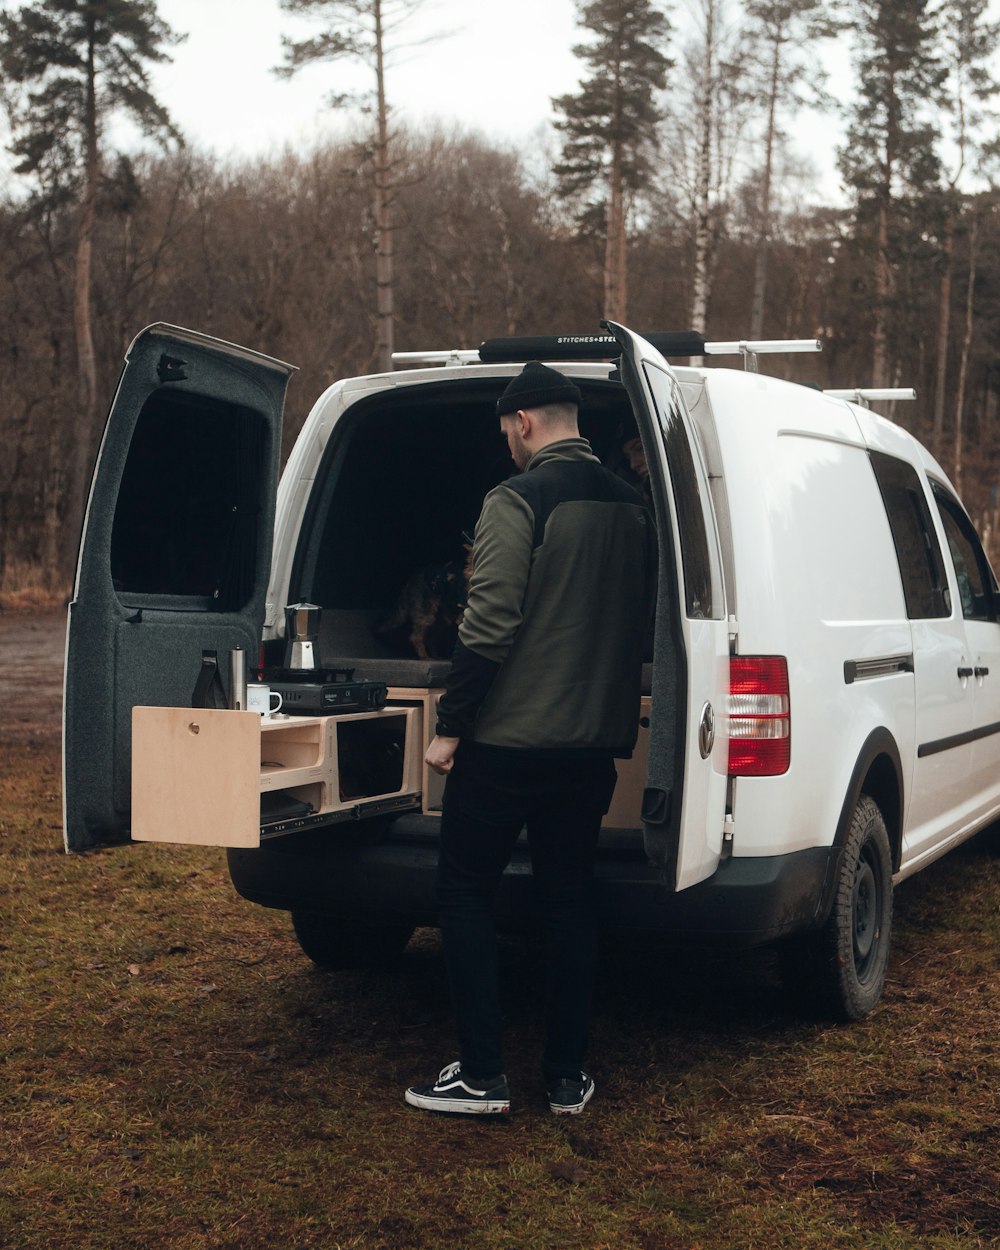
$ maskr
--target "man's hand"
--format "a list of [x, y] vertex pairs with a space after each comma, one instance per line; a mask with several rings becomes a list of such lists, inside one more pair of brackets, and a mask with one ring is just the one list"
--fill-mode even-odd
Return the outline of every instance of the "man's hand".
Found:
[[447, 775], [452, 770], [454, 762], [454, 755], [460, 740], [459, 738], [436, 735], [430, 743], [425, 756], [425, 763], [434, 771], [440, 775]]

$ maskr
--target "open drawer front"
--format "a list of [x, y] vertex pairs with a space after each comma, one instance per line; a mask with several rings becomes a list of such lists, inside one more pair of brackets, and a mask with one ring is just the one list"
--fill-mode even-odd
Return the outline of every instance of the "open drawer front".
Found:
[[378, 711], [319, 717], [264, 716], [252, 712], [182, 708], [142, 707], [133, 708], [132, 839], [229, 847], [256, 847], [265, 839], [311, 826], [331, 824], [383, 813], [421, 808], [422, 725], [418, 708], [386, 707]]

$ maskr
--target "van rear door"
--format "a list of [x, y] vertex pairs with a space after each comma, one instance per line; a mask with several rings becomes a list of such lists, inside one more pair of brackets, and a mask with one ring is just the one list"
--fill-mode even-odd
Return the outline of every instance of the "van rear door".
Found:
[[635, 413], [646, 456], [660, 539], [657, 617], [653, 667], [648, 770], [643, 806], [646, 853], [663, 865], [678, 891], [714, 874], [722, 854], [728, 767], [728, 744], [725, 732], [729, 677], [729, 637], [720, 552], [707, 475], [694, 428], [672, 368], [650, 344], [627, 329], [607, 323], [622, 348], [621, 374]]
[[252, 666], [258, 657], [270, 563], [284, 396], [292, 366], [180, 328], [158, 324], [145, 329], [131, 344], [101, 444], [87, 508], [68, 625], [64, 699], [64, 830], [67, 850], [78, 851], [129, 838], [131, 796], [131, 712], [135, 705], [189, 706], [207, 654], [215, 656], [226, 687], [230, 652], [241, 647]]

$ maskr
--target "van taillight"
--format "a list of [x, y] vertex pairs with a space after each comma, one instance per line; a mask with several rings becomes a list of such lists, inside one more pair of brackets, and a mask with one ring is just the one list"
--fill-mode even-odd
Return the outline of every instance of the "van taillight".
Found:
[[737, 776], [761, 776], [778, 775], [787, 771], [790, 761], [790, 711], [787, 661], [781, 656], [731, 656], [730, 661], [730, 689], [728, 702], [729, 757], [728, 773]]

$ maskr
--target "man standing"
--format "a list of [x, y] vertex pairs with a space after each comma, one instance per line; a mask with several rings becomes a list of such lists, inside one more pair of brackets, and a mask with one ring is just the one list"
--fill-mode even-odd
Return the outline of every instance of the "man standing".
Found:
[[594, 1082], [581, 1068], [586, 1048], [594, 961], [593, 866], [601, 821], [608, 809], [616, 780], [613, 758], [629, 756], [637, 738], [644, 638], [654, 579], [655, 539], [651, 517], [640, 495], [601, 464], [578, 431], [580, 391], [564, 374], [532, 361], [506, 387], [496, 410], [519, 474], [488, 493], [476, 529], [469, 597], [426, 763], [447, 779], [443, 801], [437, 894], [441, 927], [460, 1044], [461, 1059], [445, 1068], [433, 1085], [408, 1088], [405, 1101], [422, 1109], [466, 1113], [507, 1113], [511, 1094], [503, 1072], [494, 899], [521, 828], [527, 828], [534, 881], [546, 934], [546, 1042], [542, 1071], [553, 1113], [580, 1113], [594, 1092]]

